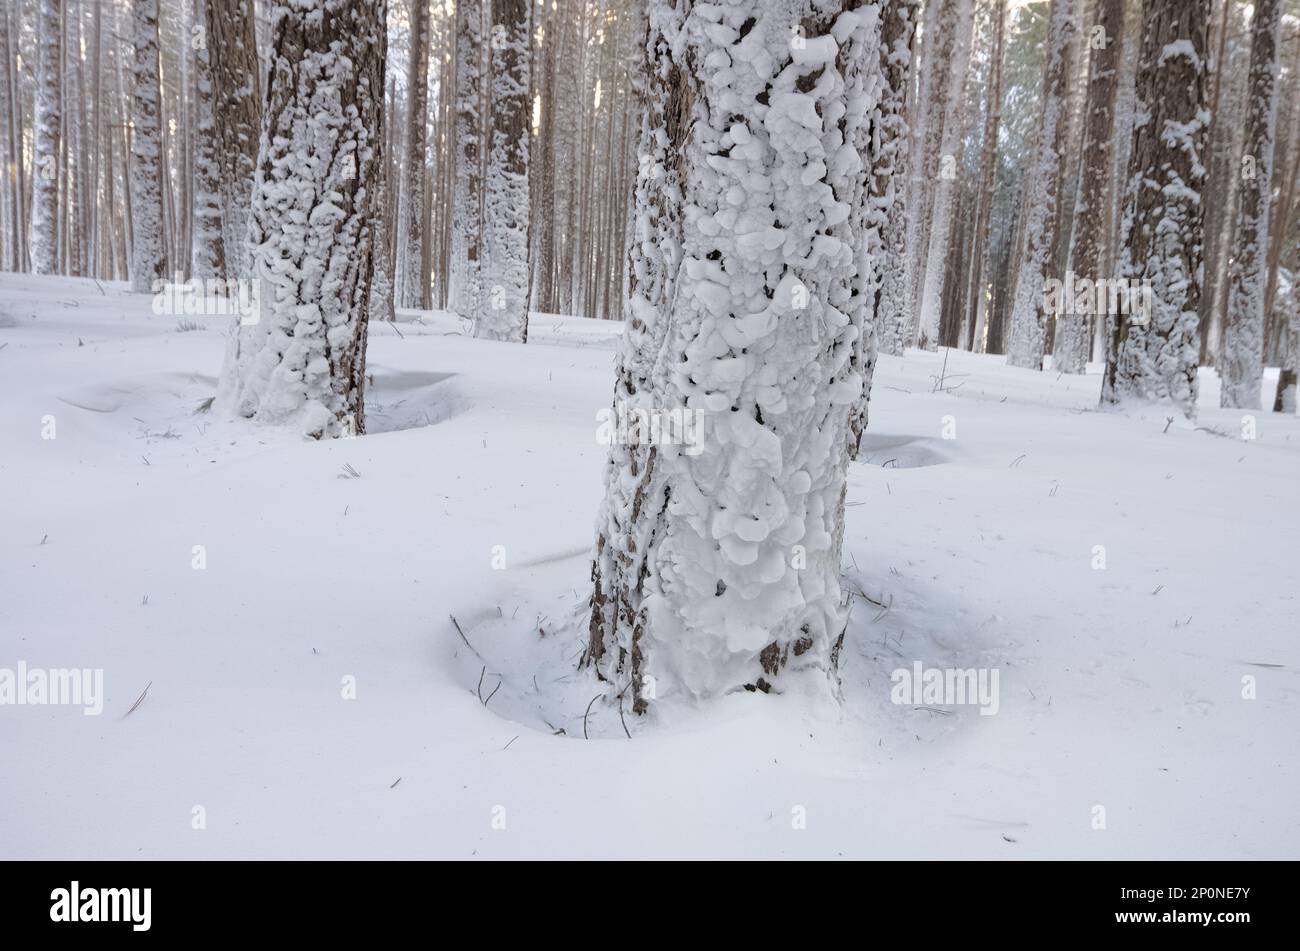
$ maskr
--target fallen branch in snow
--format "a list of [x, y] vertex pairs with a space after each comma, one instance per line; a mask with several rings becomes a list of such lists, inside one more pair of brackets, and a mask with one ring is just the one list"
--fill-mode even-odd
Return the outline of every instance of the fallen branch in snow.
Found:
[[592, 706], [601, 695], [598, 693], [589, 703], [583, 718], [583, 727], [584, 739], [589, 739], [587, 728], [587, 721], [590, 710]]
[[142, 703], [145, 699], [152, 683], [151, 680], [146, 686], [142, 693], [123, 716], [124, 719], [136, 710]]

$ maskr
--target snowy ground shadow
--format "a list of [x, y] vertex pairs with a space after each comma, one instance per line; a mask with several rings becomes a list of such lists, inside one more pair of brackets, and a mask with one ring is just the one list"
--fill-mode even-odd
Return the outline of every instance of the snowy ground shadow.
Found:
[[372, 382], [367, 391], [366, 428], [369, 434], [385, 433], [436, 425], [463, 413], [472, 406], [472, 402], [460, 389], [454, 373], [412, 370], [395, 370], [373, 363], [368, 370]]
[[921, 468], [949, 463], [953, 457], [945, 441], [928, 437], [904, 435], [864, 433], [860, 444], [858, 462], [893, 469]]

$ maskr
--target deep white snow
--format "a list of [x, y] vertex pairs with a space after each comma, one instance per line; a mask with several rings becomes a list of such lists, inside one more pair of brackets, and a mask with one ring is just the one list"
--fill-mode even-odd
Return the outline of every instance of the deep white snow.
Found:
[[[590, 672], [576, 672], [606, 448], [597, 442], [597, 414], [610, 405], [618, 324], [533, 315], [527, 347], [474, 339], [453, 316], [407, 312], [369, 334], [368, 436], [319, 442], [197, 410], [215, 391], [227, 320], [157, 316], [123, 284], [0, 274], [0, 668], [103, 668], [104, 713], [87, 717], [76, 706], [0, 705], [0, 857], [155, 858], [261, 857], [1293, 857], [1300, 848], [1300, 641], [1296, 636], [1300, 538], [1300, 419], [1255, 412], [1255, 439], [1243, 439], [1242, 413], [1220, 409], [1217, 379], [1203, 370], [1197, 423], [1159, 406], [1098, 412], [1099, 368], [1072, 377], [1008, 368], [1001, 357], [948, 353], [944, 393], [932, 393], [945, 353], [880, 357], [862, 457], [850, 467], [844, 582], [890, 609], [855, 598], [843, 660], [843, 699], [739, 693], [702, 706], [661, 698], [642, 719], [599, 701]], [[999, 710], [890, 703], [890, 673], [914, 664], [999, 670]], [[1243, 677], [1255, 678], [1256, 700], [1243, 699]]]

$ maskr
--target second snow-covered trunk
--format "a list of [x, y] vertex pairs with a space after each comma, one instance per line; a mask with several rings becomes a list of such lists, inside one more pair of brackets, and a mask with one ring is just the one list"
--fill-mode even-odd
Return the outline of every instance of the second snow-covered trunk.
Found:
[[[196, 45], [194, 57], [196, 74], [195, 89], [195, 108], [197, 115], [194, 151], [194, 230], [191, 263], [191, 273], [196, 278], [224, 279], [226, 275], [220, 192], [220, 178], [216, 160], [217, 142], [215, 136], [211, 60], [212, 55], [205, 26], [203, 33], [203, 42]], [[199, 0], [198, 11], [202, 22], [207, 23], [203, 12], [207, 0]]]
[[1243, 178], [1229, 283], [1223, 345], [1221, 407], [1259, 410], [1262, 385], [1269, 226], [1279, 75], [1280, 0], [1254, 0], [1245, 149], [1243, 157]]
[[212, 88], [214, 159], [216, 163], [221, 206], [222, 239], [227, 273], [230, 278], [247, 279], [251, 277], [247, 239], [252, 186], [255, 175], [260, 118], [259, 69], [254, 29], [253, 0], [205, 0], [205, 7]]
[[942, 78], [945, 88], [940, 100], [944, 116], [931, 116], [942, 123], [942, 133], [939, 141], [938, 178], [932, 185], [935, 192], [930, 218], [928, 247], [917, 250], [925, 259], [919, 291], [919, 308], [915, 319], [919, 328], [916, 344], [923, 349], [935, 350], [939, 346], [941, 314], [948, 260], [954, 194], [957, 184], [957, 169], [960, 158], [965, 112], [964, 92], [967, 67], [969, 62], [973, 19], [971, 0], [956, 0], [951, 8], [944, 10], [944, 16], [951, 18], [951, 48]]
[[258, 320], [240, 328], [237, 347], [228, 357], [222, 395], [234, 413], [266, 423], [289, 425], [312, 437], [351, 435], [364, 430], [363, 397], [366, 334], [371, 294], [374, 220], [378, 213], [374, 183], [383, 154], [384, 118], [385, 3], [381, 0], [298, 0], [275, 8], [272, 55], [251, 217], [252, 264], [260, 285]]
[[[1071, 243], [1069, 267], [1076, 281], [1096, 282], [1108, 276], [1103, 273], [1103, 250], [1110, 223], [1109, 206], [1110, 171], [1113, 161], [1114, 111], [1122, 52], [1123, 0], [1097, 0], [1093, 35], [1101, 37], [1093, 48], [1086, 107], [1083, 164], [1073, 218], [1074, 239]], [[1057, 315], [1053, 354], [1053, 369], [1072, 374], [1085, 372], [1091, 344], [1088, 321], [1093, 309], [1080, 308], [1071, 301], [1062, 301], [1066, 305]]]
[[1043, 102], [1037, 142], [1028, 176], [1022, 253], [1014, 288], [1007, 353], [1008, 365], [1041, 370], [1047, 335], [1044, 289], [1052, 264], [1052, 251], [1060, 217], [1061, 144], [1066, 124], [1066, 104], [1070, 75], [1070, 52], [1076, 25], [1075, 0], [1052, 0], [1048, 29], [1048, 43], [1044, 67]]
[[133, 234], [130, 272], [133, 292], [154, 293], [156, 283], [166, 278], [167, 265], [163, 229], [161, 149], [158, 26], [158, 0], [133, 0], [134, 76], [134, 109], [132, 115], [131, 194]]
[[429, 17], [428, 0], [415, 0], [412, 5], [410, 50], [407, 79], [408, 114], [404, 174], [406, 199], [402, 206], [401, 243], [402, 250], [398, 277], [401, 307], [428, 309], [431, 305], [431, 291], [424, 272], [426, 200], [426, 138], [428, 63], [429, 59], [428, 28]]
[[454, 155], [453, 226], [451, 285], [453, 308], [463, 317], [474, 319], [480, 310], [481, 290], [482, 225], [480, 193], [482, 186], [480, 146], [482, 113], [482, 0], [458, 0], [455, 17], [456, 99]]
[[1202, 276], [1203, 203], [1201, 194], [1206, 172], [1203, 162], [1208, 114], [1205, 108], [1205, 54], [1207, 42], [1207, 14], [1203, 0], [1151, 0], [1144, 6], [1136, 88], [1137, 108], [1122, 216], [1118, 276], [1130, 289], [1130, 307], [1109, 318], [1107, 362], [1101, 401], [1115, 404], [1128, 395], [1141, 399], [1170, 399], [1189, 417], [1195, 416], [1199, 349], [1198, 316]]
[[865, 379], [855, 355], [863, 342], [867, 282], [858, 277], [867, 186], [860, 136], [880, 89], [861, 74], [875, 68], [879, 31], [878, 8], [826, 2], [779, 7], [758, 1], [698, 6], [655, 1], [649, 7], [647, 110], [641, 143], [626, 329], [607, 434], [612, 444], [594, 563], [589, 638], [584, 660], [640, 713], [655, 699], [711, 697], [735, 690], [775, 690], [798, 669], [825, 681], [835, 670], [846, 619], [839, 579], [846, 473]]
[[33, 272], [39, 274], [54, 274], [57, 266], [57, 223], [59, 215], [59, 193], [58, 168], [62, 119], [62, 78], [61, 69], [62, 25], [61, 6], [58, 0], [40, 0], [37, 24], [37, 85], [35, 99], [35, 120], [32, 177], [32, 206], [30, 251]]
[[527, 0], [492, 0], [491, 79], [492, 126], [484, 200], [484, 237], [483, 296], [473, 331], [477, 337], [517, 342], [526, 342], [531, 270], [529, 264], [529, 136], [530, 6]]

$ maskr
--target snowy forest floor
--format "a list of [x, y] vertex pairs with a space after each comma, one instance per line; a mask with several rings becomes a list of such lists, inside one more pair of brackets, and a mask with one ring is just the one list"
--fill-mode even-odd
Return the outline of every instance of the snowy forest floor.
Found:
[[[370, 331], [368, 436], [316, 444], [198, 411], [214, 390], [227, 320], [201, 317], [188, 333], [120, 285], [3, 274], [0, 292], [0, 666], [103, 668], [105, 704], [98, 718], [67, 706], [0, 707], [0, 858], [531, 857], [1284, 858], [1300, 855], [1300, 648], [1296, 623], [1300, 576], [1300, 418], [1257, 413], [1257, 439], [1240, 439], [1242, 413], [1219, 410], [1214, 374], [1204, 375], [1199, 430], [1156, 407], [1097, 412], [1098, 369], [1079, 379], [1007, 368], [1002, 357], [950, 353], [945, 392], [933, 393], [944, 355], [916, 352], [879, 361], [863, 458], [851, 468], [845, 546], [846, 577], [888, 611], [856, 598], [845, 651], [842, 704], [800, 695], [735, 695], [699, 708], [663, 703], [645, 724], [598, 701], [589, 675], [574, 672], [606, 448], [596, 443], [596, 412], [610, 405], [617, 324], [538, 315], [526, 347], [468, 339], [452, 316], [408, 313]], [[891, 704], [889, 672], [913, 663], [1000, 669], [999, 712]], [[1243, 676], [1257, 678], [1257, 699], [1243, 699]]]

